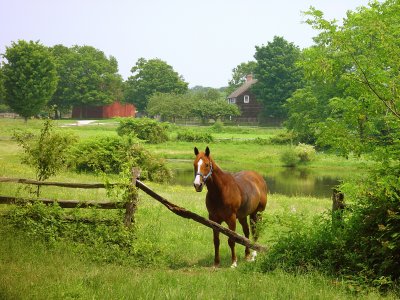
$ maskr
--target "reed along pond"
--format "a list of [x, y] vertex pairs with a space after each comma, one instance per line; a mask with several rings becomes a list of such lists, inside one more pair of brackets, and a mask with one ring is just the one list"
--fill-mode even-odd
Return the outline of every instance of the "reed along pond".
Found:
[[[318, 198], [330, 198], [332, 195], [332, 189], [339, 184], [340, 184], [342, 177], [339, 171], [329, 171], [310, 169], [282, 168], [281, 167], [277, 168], [276, 167], [269, 170], [262, 171], [258, 170], [264, 177], [264, 178], [267, 183], [270, 193], [276, 193], [291, 196], [310, 196]], [[194, 171], [191, 169], [174, 169], [174, 175], [173, 184], [187, 186], [192, 186], [194, 177]]]

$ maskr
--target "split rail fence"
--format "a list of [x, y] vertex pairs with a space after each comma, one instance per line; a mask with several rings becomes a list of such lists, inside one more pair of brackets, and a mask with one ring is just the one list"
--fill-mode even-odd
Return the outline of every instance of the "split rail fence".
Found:
[[[178, 206], [170, 202], [160, 195], [155, 192], [138, 179], [138, 171], [132, 170], [132, 181], [129, 187], [131, 190], [135, 187], [141, 190], [151, 197], [159, 202], [172, 212], [177, 215], [184, 218], [191, 219], [223, 234], [234, 240], [235, 242], [257, 251], [264, 251], [268, 250], [265, 246], [255, 243], [231, 230], [217, 223], [207, 219], [195, 213]], [[131, 198], [126, 202], [96, 201], [62, 200], [44, 199], [29, 199], [18, 197], [4, 196], [0, 196], [0, 204], [11, 204], [40, 201], [45, 204], [51, 204], [56, 203], [63, 208], [84, 208], [95, 207], [101, 209], [119, 209], [125, 206], [124, 224], [129, 227], [132, 223], [137, 206], [138, 194], [132, 191]], [[4, 182], [26, 184], [41, 186], [55, 186], [69, 188], [93, 189], [104, 188], [108, 186], [114, 186], [117, 184], [89, 183], [74, 183], [52, 182], [47, 182], [25, 179], [0, 177], [0, 182]]]

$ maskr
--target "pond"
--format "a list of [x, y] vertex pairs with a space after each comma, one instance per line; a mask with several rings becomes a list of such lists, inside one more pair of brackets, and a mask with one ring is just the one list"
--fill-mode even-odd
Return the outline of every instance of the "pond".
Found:
[[[339, 172], [326, 171], [320, 170], [297, 169], [287, 168], [274, 168], [273, 170], [261, 172], [264, 178], [267, 183], [270, 193], [277, 193], [289, 196], [312, 196], [318, 198], [330, 198], [332, 194], [332, 188], [333, 188], [340, 183], [341, 177]], [[175, 175], [173, 181], [174, 184], [186, 186], [192, 186], [193, 182], [193, 169], [176, 169], [174, 171]]]

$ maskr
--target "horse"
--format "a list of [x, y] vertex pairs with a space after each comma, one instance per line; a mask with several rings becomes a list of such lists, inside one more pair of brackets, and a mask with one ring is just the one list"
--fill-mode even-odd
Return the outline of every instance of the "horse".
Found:
[[[249, 225], [247, 221], [247, 216], [250, 216], [251, 231], [254, 241], [257, 241], [258, 236], [256, 228], [256, 224], [261, 220], [260, 212], [264, 211], [267, 203], [267, 194], [268, 190], [266, 182], [261, 175], [253, 171], [243, 171], [236, 173], [231, 173], [223, 171], [215, 162], [210, 155], [210, 148], [207, 146], [204, 152], [199, 152], [196, 146], [194, 149], [195, 159], [193, 164], [195, 177], [193, 184], [196, 192], [201, 192], [204, 186], [207, 186], [206, 203], [209, 219], [219, 224], [225, 222], [228, 226], [230, 230], [236, 231], [236, 219], [238, 219], [243, 229], [244, 235], [249, 239]], [[213, 238], [215, 254], [214, 257], [214, 267], [218, 267], [220, 263], [219, 247], [220, 243], [218, 230], [213, 229]], [[235, 241], [229, 237], [228, 242], [231, 252], [232, 269], [237, 266], [237, 257], [235, 251]], [[246, 260], [251, 261], [255, 260], [257, 253], [255, 250], [250, 255], [250, 249], [246, 246], [245, 253]]]

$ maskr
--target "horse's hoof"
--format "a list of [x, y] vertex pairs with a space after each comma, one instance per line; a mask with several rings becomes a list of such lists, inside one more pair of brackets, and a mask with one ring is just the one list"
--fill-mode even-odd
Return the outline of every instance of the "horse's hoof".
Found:
[[236, 268], [237, 266], [237, 261], [234, 261], [231, 266], [231, 268]]
[[250, 261], [253, 262], [255, 261], [257, 256], [257, 252], [255, 251], [253, 251], [251, 255]]

